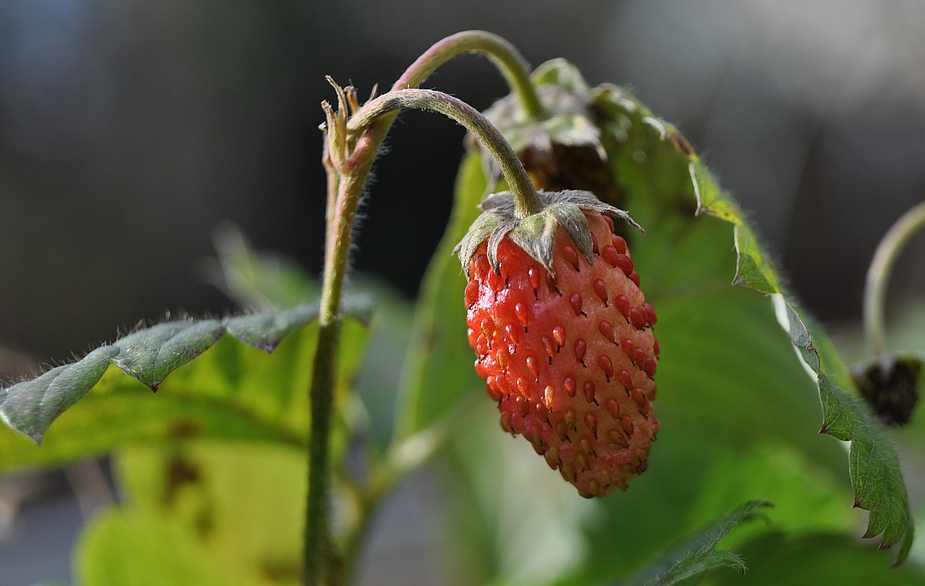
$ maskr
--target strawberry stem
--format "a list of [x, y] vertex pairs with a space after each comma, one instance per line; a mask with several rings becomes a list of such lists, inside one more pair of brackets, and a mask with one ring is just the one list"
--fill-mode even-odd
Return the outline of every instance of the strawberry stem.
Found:
[[517, 94], [527, 115], [535, 119], [547, 118], [547, 114], [538, 97], [529, 77], [529, 65], [516, 48], [503, 38], [488, 32], [477, 30], [471, 30], [454, 34], [439, 41], [433, 45], [415, 61], [393, 85], [392, 90], [416, 88], [439, 67], [450, 59], [463, 53], [476, 51], [486, 54], [496, 65], [506, 79], [510, 88]]
[[[368, 110], [360, 107], [353, 88], [342, 89], [332, 82], [338, 95], [338, 107], [336, 113], [328, 103], [322, 104], [326, 114], [324, 162], [328, 182], [326, 221], [325, 263], [319, 319], [319, 336], [310, 391], [311, 409], [311, 430], [309, 457], [309, 475], [303, 555], [303, 583], [311, 586], [342, 583], [344, 579], [340, 564], [352, 565], [353, 548], [347, 548], [348, 559], [341, 558], [332, 541], [329, 528], [329, 439], [332, 418], [337, 349], [341, 322], [341, 299], [359, 201], [373, 162], [400, 108], [409, 106], [444, 111], [485, 141], [488, 148], [498, 159], [524, 215], [540, 210], [540, 203], [526, 174], [510, 147], [493, 126], [473, 109], [455, 99], [449, 99], [457, 106], [445, 105], [442, 98], [433, 109], [423, 104], [415, 105], [411, 97], [408, 104], [385, 108], [377, 115], [367, 115], [362, 123], [348, 123], [348, 114]], [[466, 31], [446, 38], [434, 45], [410, 66], [395, 85], [403, 94], [418, 85], [438, 67], [454, 56], [471, 51], [485, 52], [497, 65], [520, 98], [526, 113], [540, 119], [546, 115], [529, 79], [528, 67], [522, 56], [504, 39], [483, 31]]]
[[899, 255], [912, 237], [925, 226], [925, 201], [910, 209], [890, 228], [877, 247], [866, 277], [863, 312], [865, 336], [875, 356], [879, 358], [887, 353], [885, 330], [885, 295], [891, 272]]
[[515, 216], [520, 219], [540, 212], [543, 208], [534, 187], [521, 162], [508, 142], [487, 118], [463, 101], [443, 93], [431, 90], [413, 89], [391, 91], [365, 104], [349, 121], [348, 130], [354, 130], [370, 126], [377, 119], [398, 110], [411, 108], [437, 112], [451, 118], [475, 135], [496, 160], [511, 191], [515, 202]]

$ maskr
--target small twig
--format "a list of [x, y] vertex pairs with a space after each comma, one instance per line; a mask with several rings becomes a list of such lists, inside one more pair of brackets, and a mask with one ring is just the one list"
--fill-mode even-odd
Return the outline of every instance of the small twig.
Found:
[[865, 336], [875, 356], [881, 359], [887, 352], [885, 329], [885, 295], [892, 269], [899, 255], [907, 243], [925, 224], [925, 201], [908, 210], [889, 230], [883, 238], [877, 248], [867, 274], [864, 295], [864, 304], [863, 308]]

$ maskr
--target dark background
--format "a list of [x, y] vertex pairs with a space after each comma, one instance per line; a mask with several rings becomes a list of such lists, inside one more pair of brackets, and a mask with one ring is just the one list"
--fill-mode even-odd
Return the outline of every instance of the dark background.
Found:
[[[627, 85], [660, 116], [678, 125], [750, 215], [805, 305], [827, 322], [859, 318], [863, 274], [878, 238], [902, 212], [923, 198], [925, 187], [925, 10], [920, 3], [866, 0], [816, 2], [623, 0], [426, 2], [422, 0], [311, 2], [251, 0], [5, 0], [0, 11], [0, 345], [25, 351], [41, 360], [68, 358], [144, 319], [158, 319], [165, 312], [222, 313], [231, 303], [203, 281], [197, 262], [212, 253], [210, 231], [220, 220], [234, 220], [259, 247], [285, 252], [317, 274], [321, 263], [324, 175], [320, 163], [320, 101], [334, 96], [323, 75], [356, 85], [364, 96], [376, 82], [387, 88], [419, 53], [444, 35], [468, 28], [485, 28], [511, 39], [533, 65], [560, 55], [576, 63], [593, 85], [605, 81]], [[455, 170], [462, 152], [462, 129], [433, 114], [407, 113], [391, 133], [389, 155], [379, 162], [358, 243], [357, 269], [387, 278], [412, 297], [448, 214]], [[425, 85], [447, 91], [482, 109], [507, 91], [499, 75], [484, 58], [462, 57], [439, 71]], [[915, 262], [901, 267], [893, 290], [906, 291], [925, 285]], [[923, 256], [920, 245], [907, 257]]]

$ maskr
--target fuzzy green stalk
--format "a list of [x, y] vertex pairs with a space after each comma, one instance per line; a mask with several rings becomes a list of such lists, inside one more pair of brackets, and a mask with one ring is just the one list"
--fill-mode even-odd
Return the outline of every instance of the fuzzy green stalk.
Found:
[[[340, 313], [341, 296], [360, 196], [378, 147], [371, 132], [389, 115], [401, 109], [414, 108], [438, 112], [455, 120], [476, 136], [496, 159], [514, 196], [517, 212], [522, 217], [539, 212], [542, 205], [522, 164], [501, 134], [485, 117], [461, 100], [436, 91], [411, 89], [390, 92], [373, 100], [358, 110], [348, 122], [345, 114], [352, 97], [338, 87], [339, 108], [336, 113], [327, 105], [325, 166], [329, 176], [329, 198], [334, 203], [327, 216], [328, 225], [324, 278], [319, 319], [319, 345], [315, 356], [311, 395], [311, 437], [308, 496], [305, 531], [305, 584], [312, 586], [320, 586], [329, 574], [327, 568], [336, 557], [328, 530], [328, 463], [336, 352], [341, 322]], [[352, 131], [363, 132], [351, 151], [348, 138]], [[349, 566], [354, 560], [344, 560]]]
[[332, 418], [336, 367], [336, 353], [341, 327], [341, 305], [343, 285], [347, 270], [349, 253], [360, 195], [376, 153], [368, 153], [369, 144], [361, 141], [353, 155], [360, 155], [352, 161], [343, 159], [344, 151], [335, 147], [343, 145], [345, 118], [343, 94], [339, 93], [341, 110], [335, 115], [328, 107], [327, 132], [339, 145], [326, 145], [324, 161], [329, 183], [329, 199], [333, 200], [332, 209], [328, 209], [324, 275], [320, 307], [318, 348], [315, 355], [310, 393], [311, 411], [311, 431], [309, 455], [309, 477], [306, 518], [304, 534], [304, 584], [311, 586], [320, 586], [325, 583], [335, 586], [343, 582], [337, 579], [340, 573], [331, 571], [332, 561], [339, 559], [329, 531], [329, 502], [328, 498], [329, 442]]
[[494, 62], [506, 79], [510, 88], [517, 94], [525, 111], [530, 118], [541, 119], [546, 118], [546, 113], [529, 78], [529, 66], [514, 46], [501, 37], [484, 31], [472, 30], [454, 34], [437, 42], [418, 58], [393, 85], [393, 90], [417, 88], [425, 79], [444, 63], [454, 57], [467, 52], [480, 52], [485, 54]]
[[[319, 586], [326, 580], [331, 584], [342, 583], [342, 573], [327, 571], [339, 559], [329, 532], [328, 488], [329, 478], [329, 440], [333, 407], [333, 394], [336, 366], [336, 351], [340, 330], [340, 306], [358, 204], [373, 162], [401, 106], [384, 109], [381, 116], [367, 116], [363, 123], [348, 123], [347, 111], [357, 112], [359, 106], [353, 91], [338, 90], [338, 113], [325, 104], [327, 118], [324, 163], [328, 180], [325, 264], [319, 320], [319, 337], [310, 392], [311, 404], [311, 432], [309, 456], [309, 480], [304, 538], [304, 584]], [[468, 31], [453, 35], [435, 44], [409, 67], [395, 85], [404, 91], [419, 84], [437, 68], [451, 58], [466, 52], [475, 51], [487, 54], [498, 66], [515, 92], [519, 95], [526, 111], [537, 118], [545, 115], [529, 78], [528, 67], [522, 56], [506, 41], [494, 35], [480, 31]], [[524, 180], [532, 193], [532, 187], [521, 166], [520, 191], [525, 193]], [[343, 560], [349, 566], [353, 560]], [[532, 200], [538, 204], [534, 193]]]
[[[305, 560], [305, 585], [318, 586], [325, 583], [321, 580], [330, 571], [331, 561], [337, 556], [330, 539], [328, 503], [328, 480], [325, 472], [328, 468], [329, 442], [334, 393], [322, 391], [334, 387], [335, 349], [340, 331], [340, 320], [336, 319], [332, 322], [320, 324], [317, 350], [314, 361], [314, 368], [311, 386], [311, 420], [309, 484], [307, 505], [314, 514], [308, 514], [304, 532]], [[326, 580], [328, 584], [334, 581]]]
[[516, 216], [521, 219], [542, 211], [542, 206], [534, 187], [521, 162], [508, 142], [487, 118], [463, 101], [438, 91], [418, 89], [408, 89], [392, 91], [369, 102], [360, 109], [350, 121], [350, 127], [363, 128], [379, 118], [392, 112], [404, 109], [418, 109], [436, 112], [445, 115], [463, 126], [476, 137], [491, 154], [498, 164], [514, 198]]
[[865, 336], [876, 358], [883, 357], [887, 352], [885, 329], [885, 298], [891, 272], [899, 255], [912, 237], [925, 226], [925, 201], [908, 210], [889, 230], [883, 238], [877, 248], [867, 274], [865, 287], [863, 312]]

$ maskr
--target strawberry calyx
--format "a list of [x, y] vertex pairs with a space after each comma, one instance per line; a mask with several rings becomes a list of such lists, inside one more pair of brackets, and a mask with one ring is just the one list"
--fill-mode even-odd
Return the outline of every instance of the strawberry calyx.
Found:
[[560, 226], [566, 232], [582, 255], [592, 265], [594, 261], [594, 246], [585, 213], [596, 213], [622, 220], [644, 233], [643, 229], [625, 211], [600, 201], [591, 192], [576, 190], [554, 191], [537, 191], [536, 195], [542, 205], [539, 212], [519, 217], [515, 199], [511, 192], [499, 192], [487, 196], [480, 206], [483, 212], [473, 223], [465, 236], [455, 249], [468, 279], [472, 259], [481, 245], [487, 241], [487, 257], [493, 272], [499, 273], [498, 246], [506, 236], [550, 272], [553, 278], [557, 278], [553, 265], [553, 254], [556, 234]]

